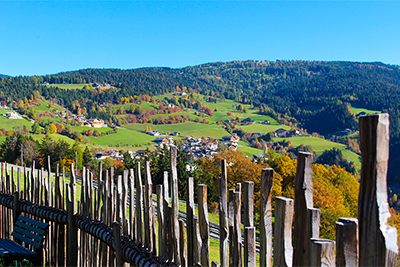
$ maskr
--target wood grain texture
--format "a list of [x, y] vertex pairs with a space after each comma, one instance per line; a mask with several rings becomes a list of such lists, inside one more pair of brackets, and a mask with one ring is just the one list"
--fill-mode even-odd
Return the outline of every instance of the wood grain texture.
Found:
[[310, 262], [309, 266], [314, 266], [318, 267], [322, 266], [327, 267], [334, 267], [336, 266], [335, 257], [335, 247], [336, 249], [335, 241], [326, 239], [321, 239], [317, 238], [315, 239], [311, 239], [310, 246]]
[[186, 213], [187, 235], [187, 253], [188, 255], [187, 260], [188, 266], [194, 266], [195, 262], [195, 251], [197, 247], [196, 236], [195, 237], [196, 230], [195, 228], [196, 226], [194, 222], [195, 215], [194, 194], [194, 178], [190, 177], [187, 182], [187, 190]]
[[229, 262], [228, 261], [228, 242], [229, 238], [228, 236], [229, 232], [228, 217], [227, 192], [227, 171], [226, 160], [221, 160], [221, 176], [219, 179], [219, 220], [220, 242], [220, 261], [222, 267], [227, 267]]
[[395, 228], [388, 225], [388, 220], [390, 217], [387, 192], [387, 174], [389, 151], [389, 114], [379, 114], [359, 117], [359, 124], [360, 146], [362, 157], [361, 177], [360, 184], [358, 208], [359, 236], [359, 262], [360, 266], [395, 266], [398, 251], [397, 238], [397, 232]]
[[208, 219], [207, 196], [207, 186], [203, 184], [199, 184], [201, 185], [198, 185], [198, 202], [199, 222], [201, 242], [201, 247], [200, 256], [201, 266], [205, 267], [210, 266], [209, 249], [209, 223]]
[[262, 170], [260, 196], [261, 196], [260, 203], [260, 266], [265, 267], [265, 266], [270, 267], [272, 266], [272, 216], [271, 197], [273, 178], [273, 169], [267, 168]]
[[291, 199], [283, 197], [276, 197], [275, 202], [275, 217], [274, 240], [274, 266], [278, 266], [291, 267], [293, 262], [292, 230], [292, 226], [294, 210], [294, 201]]
[[295, 213], [294, 226], [293, 247], [294, 251], [293, 260], [293, 266], [308, 266], [309, 262], [309, 247], [311, 234], [310, 231], [308, 209], [313, 208], [313, 194], [312, 171], [312, 154], [307, 152], [299, 152], [298, 156], [296, 176], [295, 179]]
[[345, 266], [354, 267], [359, 266], [359, 255], [358, 232], [358, 220], [354, 218], [339, 218], [339, 220], [336, 224], [336, 262], [337, 266]]
[[142, 182], [141, 178], [140, 169], [140, 162], [136, 162], [135, 174], [135, 178], [136, 196], [136, 200], [135, 219], [136, 225], [135, 229], [136, 237], [136, 242], [144, 244], [143, 243], [143, 227], [142, 222], [143, 202]]
[[180, 237], [179, 230], [179, 221], [178, 223], [179, 215], [179, 210], [178, 187], [177, 164], [177, 147], [173, 145], [170, 149], [170, 163], [171, 173], [172, 205], [172, 220], [173, 226], [172, 230], [174, 247], [174, 258], [175, 264], [180, 265], [180, 248], [179, 235]]
[[255, 267], [256, 265], [256, 248], [255, 244], [256, 234], [256, 230], [254, 226], [250, 227], [245, 227], [244, 235], [245, 239], [244, 248], [244, 267]]

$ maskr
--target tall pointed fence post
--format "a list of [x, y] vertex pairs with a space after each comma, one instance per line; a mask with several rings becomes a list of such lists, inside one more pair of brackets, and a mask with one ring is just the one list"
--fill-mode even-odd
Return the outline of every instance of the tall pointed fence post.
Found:
[[195, 214], [194, 195], [194, 179], [191, 177], [189, 177], [187, 183], [187, 190], [186, 213], [187, 236], [187, 253], [188, 255], [187, 260], [188, 266], [194, 266], [195, 262], [195, 251], [197, 246], [195, 233], [195, 229], [196, 225], [194, 223]]
[[337, 266], [359, 266], [359, 254], [358, 231], [358, 220], [354, 218], [339, 218], [339, 220], [336, 224], [336, 262]]
[[146, 160], [145, 167], [145, 181], [144, 202], [144, 236], [145, 234], [144, 242], [144, 246], [151, 251], [153, 247], [152, 232], [152, 227], [153, 223], [152, 221], [153, 217], [152, 212], [153, 212], [152, 197], [152, 182], [151, 177], [150, 162]]
[[67, 210], [68, 214], [67, 231], [67, 250], [66, 248], [67, 256], [67, 263], [66, 261], [67, 266], [78, 266], [78, 233], [77, 228], [74, 221], [75, 213], [75, 197], [76, 183], [75, 185], [76, 179], [74, 170], [74, 166], [72, 163], [70, 167], [71, 173], [70, 184], [66, 188], [68, 198], [67, 201]]
[[262, 170], [260, 196], [261, 194], [260, 205], [260, 267], [272, 267], [272, 216], [271, 197], [273, 178], [273, 172], [274, 172], [272, 168], [267, 168]]
[[360, 146], [362, 157], [361, 175], [358, 206], [358, 211], [360, 255], [359, 262], [360, 266], [395, 266], [398, 252], [397, 237], [397, 233], [396, 228], [388, 226], [388, 220], [390, 216], [387, 193], [387, 174], [389, 151], [389, 114], [379, 114], [359, 117], [359, 124]]
[[159, 256], [166, 258], [165, 253], [165, 246], [164, 233], [165, 221], [164, 217], [163, 200], [163, 185], [160, 184], [156, 186], [157, 196], [157, 211], [158, 231], [159, 240], [158, 245], [158, 250]]
[[227, 167], [226, 160], [221, 160], [221, 176], [219, 179], [219, 227], [220, 237], [219, 235], [220, 241], [220, 257], [221, 267], [227, 267], [229, 262], [228, 261], [228, 236], [229, 232], [228, 217], [227, 193], [228, 192], [227, 187]]
[[240, 267], [242, 266], [242, 246], [241, 217], [241, 185], [242, 184], [238, 183], [236, 188], [238, 190], [233, 193], [234, 209], [234, 232], [232, 241], [234, 244], [234, 265]]
[[243, 204], [244, 212], [243, 217], [245, 230], [244, 239], [244, 266], [254, 266], [255, 262], [255, 236], [253, 238], [253, 234], [255, 235], [255, 228], [253, 231], [254, 221], [254, 182], [250, 181], [245, 181], [243, 184]]
[[140, 166], [140, 162], [137, 162], [135, 171], [136, 171], [135, 179], [136, 193], [136, 207], [135, 212], [136, 212], [135, 216], [136, 228], [136, 242], [141, 243], [143, 243], [143, 234], [142, 217], [143, 205], [142, 207], [143, 199], [142, 184]]
[[309, 266], [309, 254], [310, 238], [311, 236], [309, 226], [309, 216], [308, 209], [313, 208], [313, 194], [312, 171], [312, 153], [304, 152], [299, 152], [298, 156], [296, 176], [295, 179], [295, 210], [293, 246], [294, 251], [293, 260], [293, 266]]
[[180, 265], [180, 247], [179, 249], [180, 244], [179, 237], [180, 237], [179, 230], [179, 224], [178, 220], [179, 212], [178, 186], [177, 167], [177, 147], [173, 145], [170, 149], [170, 164], [171, 170], [172, 202], [172, 212], [173, 210], [172, 218], [172, 222], [173, 228], [172, 230], [174, 246], [174, 260], [177, 265]]
[[292, 232], [292, 226], [294, 206], [294, 201], [291, 199], [283, 197], [275, 197], [275, 217], [274, 240], [274, 266], [291, 267], [293, 262]]
[[201, 266], [206, 267], [210, 266], [209, 249], [209, 223], [208, 218], [207, 195], [207, 186], [203, 184], [199, 184], [201, 185], [198, 185], [198, 205], [200, 233], [202, 245], [201, 246], [200, 261], [201, 259]]
[[129, 178], [129, 193], [130, 191], [129, 199], [130, 207], [129, 205], [129, 210], [130, 234], [131, 238], [135, 241], [135, 228], [134, 221], [135, 215], [134, 217], [135, 197], [135, 191], [134, 187], [135, 183], [134, 176], [134, 170], [130, 168], [129, 173], [130, 173]]

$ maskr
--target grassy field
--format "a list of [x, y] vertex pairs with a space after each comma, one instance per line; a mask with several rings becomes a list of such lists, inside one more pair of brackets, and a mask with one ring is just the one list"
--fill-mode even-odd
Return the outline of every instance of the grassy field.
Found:
[[186, 122], [188, 123], [174, 124], [159, 125], [147, 124], [136, 124], [124, 125], [124, 128], [131, 130], [140, 131], [145, 131], [146, 126], [150, 126], [152, 130], [157, 130], [164, 133], [176, 131], [181, 133], [181, 137], [184, 137], [188, 135], [191, 135], [195, 137], [203, 137], [201, 136], [216, 138], [220, 138], [223, 136], [228, 134], [221, 126], [214, 124], [207, 124], [191, 122]]
[[377, 113], [381, 113], [381, 111], [371, 110], [370, 110], [363, 108], [359, 108], [351, 107], [350, 112], [354, 114], [357, 114], [361, 112], [365, 112], [367, 114]]
[[256, 132], [263, 133], [267, 133], [276, 131], [278, 129], [282, 128], [286, 130], [290, 130], [291, 129], [289, 126], [285, 125], [266, 125], [257, 123], [253, 123], [255, 124], [235, 126], [238, 128], [242, 128], [245, 132], [250, 132], [254, 133]]
[[[0, 116], [0, 128], [4, 128], [7, 131], [15, 130], [15, 128], [21, 127], [21, 129], [24, 125], [29, 129], [30, 129], [32, 125], [32, 123], [24, 118], [25, 119], [9, 119], [1, 115]], [[4, 114], [5, 113], [10, 112], [10, 110], [0, 109], [0, 114]]]
[[50, 112], [54, 110], [62, 110], [66, 111], [68, 110], [56, 104], [52, 103], [51, 106], [52, 107], [49, 107], [50, 101], [40, 99], [38, 105], [31, 105], [34, 109], [36, 113], [42, 113], [48, 111]]
[[83, 89], [85, 85], [86, 84], [50, 84], [45, 86], [50, 87], [57, 87], [63, 89]]

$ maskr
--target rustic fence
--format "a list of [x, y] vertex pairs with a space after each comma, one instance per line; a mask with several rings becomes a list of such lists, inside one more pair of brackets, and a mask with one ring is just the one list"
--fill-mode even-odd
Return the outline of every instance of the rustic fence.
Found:
[[[197, 185], [198, 217], [195, 216], [195, 191], [193, 177], [187, 180], [186, 220], [179, 219], [178, 184], [176, 165], [177, 149], [171, 148], [171, 173], [165, 172], [163, 183], [153, 188], [149, 162], [145, 166], [145, 177], [141, 178], [140, 163], [133, 169], [127, 170], [121, 175], [115, 176], [113, 168], [103, 171], [100, 163], [97, 180], [89, 169], [82, 168], [80, 201], [77, 201], [76, 175], [71, 165], [70, 183], [66, 183], [65, 172], [57, 169], [53, 175], [50, 170], [15, 167], [2, 162], [0, 180], [0, 237], [9, 238], [13, 227], [11, 223], [21, 212], [32, 218], [49, 222], [51, 226], [45, 246], [46, 263], [51, 266], [121, 266], [128, 263], [135, 266], [256, 266], [256, 230], [254, 224], [254, 182], [238, 184], [235, 189], [227, 189], [227, 165], [224, 159], [221, 164], [222, 174], [219, 180], [219, 221], [220, 263], [210, 262], [209, 247], [210, 232], [207, 203], [207, 186]], [[390, 215], [387, 200], [386, 177], [388, 158], [389, 119], [387, 114], [380, 114], [359, 118], [362, 163], [358, 210], [358, 219], [340, 218], [336, 225], [336, 241], [319, 238], [320, 210], [313, 207], [312, 153], [299, 152], [295, 184], [295, 200], [277, 196], [275, 202], [275, 224], [273, 230], [271, 199], [273, 169], [263, 169], [261, 177], [259, 266], [395, 266], [398, 249], [397, 242], [397, 233], [394, 227], [389, 227], [387, 221]], [[153, 199], [153, 191], [157, 194], [156, 205]], [[240, 230], [243, 222], [244, 233]]]

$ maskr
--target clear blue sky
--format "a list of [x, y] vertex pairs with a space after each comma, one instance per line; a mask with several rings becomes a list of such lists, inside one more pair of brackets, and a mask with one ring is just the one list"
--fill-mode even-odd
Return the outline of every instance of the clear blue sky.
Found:
[[333, 2], [329, 1], [186, 1], [52, 1], [0, 1], [0, 73], [11, 75], [41, 75], [85, 68], [132, 68], [162, 66], [176, 68], [210, 62], [240, 60], [318, 60], [379, 61], [391, 64], [400, 65], [400, 1], [356, 1], [352, 2], [344, 1]]

